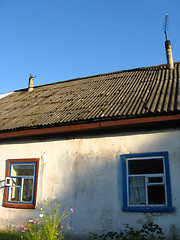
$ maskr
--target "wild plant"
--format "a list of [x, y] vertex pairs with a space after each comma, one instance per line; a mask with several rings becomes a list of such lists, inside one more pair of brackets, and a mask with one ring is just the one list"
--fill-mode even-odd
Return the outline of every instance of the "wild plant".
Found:
[[63, 210], [63, 205], [53, 199], [53, 201], [48, 199], [49, 200], [44, 200], [44, 205], [42, 206], [38, 206], [40, 211], [39, 218], [31, 219], [23, 225], [19, 226], [22, 232], [21, 239], [37, 240], [41, 239], [45, 240], [64, 239], [65, 233], [68, 231], [73, 229], [65, 219], [67, 219], [69, 215], [73, 213], [73, 209], [72, 208], [67, 212], [64, 208]]

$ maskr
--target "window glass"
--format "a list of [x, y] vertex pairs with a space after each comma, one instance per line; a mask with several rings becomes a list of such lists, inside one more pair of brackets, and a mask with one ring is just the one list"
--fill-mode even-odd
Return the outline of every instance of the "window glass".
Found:
[[12, 176], [33, 176], [34, 174], [34, 165], [32, 164], [12, 164], [11, 175]]
[[[165, 204], [165, 190], [163, 180], [163, 176], [161, 177], [153, 176], [153, 174], [164, 174], [163, 159], [155, 158], [152, 159], [132, 160], [128, 160], [129, 178], [129, 204], [132, 205], [136, 205], [161, 204]], [[156, 197], [159, 193], [160, 197]], [[129, 177], [133, 175], [135, 176], [131, 177]], [[140, 175], [144, 175], [144, 177], [142, 176]]]
[[12, 187], [10, 188], [9, 197], [9, 201], [18, 202], [20, 201], [20, 187]]
[[148, 188], [148, 203], [151, 204], [165, 204], [165, 186], [163, 185], [149, 185]]
[[148, 159], [144, 160], [130, 160], [128, 161], [129, 169], [129, 173], [130, 175], [137, 174], [147, 174], [160, 173], [164, 173], [163, 160], [164, 159]]
[[163, 177], [149, 177], [148, 180], [149, 178], [149, 183], [162, 183], [163, 181]]
[[32, 201], [33, 187], [33, 179], [24, 179], [23, 182], [23, 186], [22, 197], [22, 201], [25, 202], [30, 202]]
[[21, 186], [21, 178], [12, 178], [12, 185], [15, 186]]

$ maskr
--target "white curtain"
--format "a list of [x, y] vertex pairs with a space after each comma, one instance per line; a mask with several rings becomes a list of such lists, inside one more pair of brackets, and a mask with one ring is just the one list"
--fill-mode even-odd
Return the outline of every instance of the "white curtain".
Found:
[[129, 203], [130, 205], [134, 205], [145, 204], [146, 203], [146, 199], [145, 184], [145, 177], [129, 177]]

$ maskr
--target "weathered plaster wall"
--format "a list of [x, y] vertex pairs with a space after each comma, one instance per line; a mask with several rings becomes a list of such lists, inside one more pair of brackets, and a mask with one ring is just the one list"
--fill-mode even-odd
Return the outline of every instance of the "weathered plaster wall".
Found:
[[[74, 212], [70, 220], [74, 229], [73, 232], [80, 238], [85, 239], [86, 234], [90, 232], [106, 232], [110, 230], [114, 231], [122, 228], [124, 223], [128, 223], [132, 226], [137, 228], [149, 221], [153, 221], [158, 224], [167, 232], [170, 224], [179, 224], [180, 214], [180, 190], [179, 186], [180, 178], [180, 130], [167, 130], [165, 131], [157, 131], [146, 133], [129, 133], [78, 137], [74, 138], [56, 138], [49, 140], [33, 141], [24, 140], [24, 142], [19, 140], [4, 143], [0, 143], [0, 200], [2, 204], [3, 199], [5, 172], [6, 159], [14, 158], [40, 158], [40, 163], [38, 187], [38, 202], [42, 202], [45, 199], [55, 197], [61, 202], [66, 202], [66, 208], [72, 207]], [[169, 155], [173, 206], [176, 210], [175, 213], [132, 213], [122, 212], [122, 185], [120, 155], [122, 154], [146, 152], [155, 152], [158, 151], [168, 151]], [[11, 225], [15, 224], [20, 225], [24, 220], [37, 216], [37, 209], [33, 210], [11, 209], [0, 206], [0, 226]]]

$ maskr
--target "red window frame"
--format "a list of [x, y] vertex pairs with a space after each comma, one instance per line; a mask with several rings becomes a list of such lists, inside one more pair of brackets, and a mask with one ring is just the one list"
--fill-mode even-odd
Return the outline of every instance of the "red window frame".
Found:
[[10, 175], [10, 167], [12, 163], [29, 163], [34, 162], [36, 163], [35, 180], [34, 192], [33, 196], [33, 200], [31, 204], [23, 203], [14, 203], [8, 202], [8, 190], [9, 186], [5, 186], [4, 193], [3, 206], [6, 207], [13, 208], [30, 209], [34, 209], [36, 206], [37, 190], [38, 180], [39, 162], [40, 159], [38, 158], [26, 158], [24, 159], [9, 159], [7, 160], [6, 171], [6, 177], [9, 177]]

